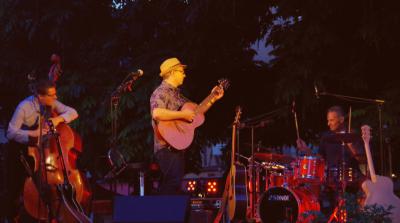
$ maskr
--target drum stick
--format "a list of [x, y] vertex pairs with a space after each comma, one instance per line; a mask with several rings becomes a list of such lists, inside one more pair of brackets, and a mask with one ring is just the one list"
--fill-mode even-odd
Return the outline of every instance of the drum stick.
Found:
[[295, 101], [293, 101], [292, 106], [292, 111], [294, 115], [295, 126], [297, 135], [297, 139], [300, 139], [299, 132], [298, 122], [297, 115], [295, 108]]
[[297, 116], [296, 111], [294, 114], [295, 122], [297, 137], [297, 139], [300, 139], [299, 132], [299, 130]]
[[350, 105], [349, 112], [349, 118], [348, 129], [348, 133], [352, 132], [351, 131], [351, 122], [352, 112], [352, 108]]

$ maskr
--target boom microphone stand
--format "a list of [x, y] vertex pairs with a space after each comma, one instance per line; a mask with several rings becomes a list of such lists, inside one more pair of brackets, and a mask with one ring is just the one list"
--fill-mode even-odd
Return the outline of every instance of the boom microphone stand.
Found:
[[[108, 159], [113, 169], [104, 177], [107, 178], [112, 178], [120, 174], [127, 166], [126, 161], [124, 157], [121, 153], [117, 151], [116, 146], [117, 142], [118, 114], [118, 110], [120, 99], [123, 93], [127, 91], [132, 91], [132, 85], [137, 79], [143, 75], [143, 71], [139, 69], [137, 72], [131, 72], [126, 76], [122, 82], [111, 94], [110, 100], [111, 132], [111, 147], [107, 154]], [[113, 155], [118, 156], [117, 161], [118, 159], [121, 163], [122, 168], [119, 171], [116, 165], [117, 165], [114, 161]]]

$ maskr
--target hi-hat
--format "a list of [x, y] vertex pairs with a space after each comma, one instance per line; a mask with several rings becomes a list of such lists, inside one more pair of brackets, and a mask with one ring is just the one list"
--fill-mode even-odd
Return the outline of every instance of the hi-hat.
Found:
[[284, 163], [288, 164], [292, 162], [295, 159], [291, 157], [291, 156], [279, 154], [273, 153], [255, 153], [254, 156], [255, 159], [261, 160], [265, 162], [271, 162]]

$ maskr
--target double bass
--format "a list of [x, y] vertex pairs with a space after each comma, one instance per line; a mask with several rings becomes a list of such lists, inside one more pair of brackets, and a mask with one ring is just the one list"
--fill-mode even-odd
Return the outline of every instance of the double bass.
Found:
[[[52, 222], [91, 222], [85, 213], [84, 207], [88, 205], [91, 194], [87, 181], [83, 175], [77, 168], [76, 164], [77, 158], [77, 154], [82, 151], [82, 145], [81, 138], [66, 123], [60, 123], [57, 127], [53, 126], [52, 121], [45, 121], [50, 115], [43, 117], [40, 114], [39, 129], [46, 125], [50, 128], [49, 134], [39, 137], [37, 145], [28, 147], [28, 155], [32, 157], [34, 161], [33, 171], [29, 171], [30, 177], [26, 179], [23, 192], [23, 200], [25, 209], [29, 215], [36, 219], [44, 221], [48, 220]], [[58, 115], [48, 110], [52, 108], [47, 108], [45, 113], [50, 114], [54, 117]]]

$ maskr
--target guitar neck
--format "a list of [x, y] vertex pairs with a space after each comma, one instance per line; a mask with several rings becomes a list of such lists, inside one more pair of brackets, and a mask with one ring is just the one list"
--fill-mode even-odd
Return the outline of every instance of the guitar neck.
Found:
[[232, 167], [235, 163], [235, 159], [236, 147], [236, 124], [233, 124], [232, 133], [232, 145], [231, 160], [231, 165]]
[[372, 182], [376, 183], [377, 179], [372, 158], [372, 156], [370, 150], [369, 142], [365, 142], [364, 140], [364, 144], [367, 158], [368, 166], [369, 169]]
[[212, 93], [206, 97], [197, 107], [195, 112], [198, 113], [199, 113], [203, 114], [207, 112], [209, 108], [210, 108], [215, 101], [216, 99], [215, 100], [215, 95]]

